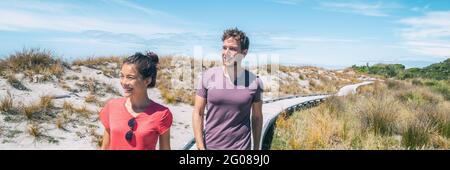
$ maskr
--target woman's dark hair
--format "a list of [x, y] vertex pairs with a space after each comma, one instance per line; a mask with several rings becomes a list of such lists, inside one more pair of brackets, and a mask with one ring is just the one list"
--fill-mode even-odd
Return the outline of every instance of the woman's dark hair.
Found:
[[158, 55], [152, 52], [147, 52], [145, 55], [139, 52], [138, 52], [133, 55], [127, 58], [123, 61], [123, 64], [134, 64], [136, 68], [141, 75], [145, 79], [150, 77], [151, 81], [148, 87], [155, 87], [156, 78], [157, 74], [157, 65], [159, 61], [158, 56]]

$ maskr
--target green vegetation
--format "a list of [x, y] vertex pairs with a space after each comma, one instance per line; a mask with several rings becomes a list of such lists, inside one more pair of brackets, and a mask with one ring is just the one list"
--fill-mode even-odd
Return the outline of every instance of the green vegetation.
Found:
[[432, 64], [426, 67], [422, 68], [413, 68], [405, 69], [405, 66], [400, 64], [378, 64], [371, 66], [359, 66], [353, 65], [352, 68], [358, 72], [371, 74], [383, 76], [387, 78], [392, 78], [394, 77], [400, 79], [420, 78], [424, 78], [436, 80], [450, 80], [450, 58], [438, 63]]

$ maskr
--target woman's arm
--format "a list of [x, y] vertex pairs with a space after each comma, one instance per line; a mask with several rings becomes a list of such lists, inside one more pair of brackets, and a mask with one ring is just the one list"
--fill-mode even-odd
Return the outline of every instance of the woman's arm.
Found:
[[170, 147], [170, 129], [167, 130], [167, 131], [160, 135], [159, 140], [159, 149], [162, 150], [168, 150], [172, 149]]
[[101, 149], [103, 150], [107, 150], [109, 148], [110, 140], [110, 135], [108, 130], [105, 130], [104, 133], [102, 143]]

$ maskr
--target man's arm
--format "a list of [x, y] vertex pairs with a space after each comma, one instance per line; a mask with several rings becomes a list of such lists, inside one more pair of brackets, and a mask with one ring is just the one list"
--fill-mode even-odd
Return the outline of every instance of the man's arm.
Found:
[[259, 102], [254, 102], [252, 105], [252, 114], [251, 118], [252, 122], [252, 129], [254, 145], [253, 150], [259, 150], [261, 137], [262, 126], [263, 122], [262, 105], [262, 101], [257, 101]]
[[204, 142], [203, 135], [203, 128], [204, 116], [204, 112], [206, 104], [206, 99], [197, 95], [195, 97], [195, 103], [194, 110], [192, 116], [193, 127], [195, 140], [197, 148], [200, 150], [205, 150], [205, 146], [203, 140]]

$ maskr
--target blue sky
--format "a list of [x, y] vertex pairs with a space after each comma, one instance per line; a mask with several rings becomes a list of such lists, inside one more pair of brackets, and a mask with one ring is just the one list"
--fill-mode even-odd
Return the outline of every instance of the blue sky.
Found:
[[245, 31], [250, 37], [250, 55], [246, 58], [250, 60], [263, 54], [278, 55], [282, 64], [313, 65], [334, 68], [342, 68], [353, 64], [378, 63], [401, 63], [410, 67], [414, 66], [419, 67], [444, 60], [450, 56], [450, 1], [438, 0], [429, 1], [425, 0], [384, 0], [373, 1], [343, 0], [339, 1], [323, 0], [192, 0], [79, 0], [75, 1], [1, 0], [0, 5], [0, 57], [4, 57], [23, 48], [39, 47], [54, 51], [57, 55], [69, 59], [97, 56], [120, 55], [128, 55], [138, 51], [152, 50], [161, 55], [171, 54], [192, 56], [194, 47], [201, 47], [205, 56], [209, 58], [218, 58], [221, 46], [220, 38], [223, 30], [232, 27], [237, 27]]

